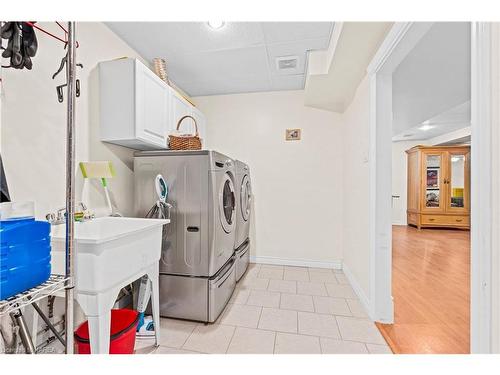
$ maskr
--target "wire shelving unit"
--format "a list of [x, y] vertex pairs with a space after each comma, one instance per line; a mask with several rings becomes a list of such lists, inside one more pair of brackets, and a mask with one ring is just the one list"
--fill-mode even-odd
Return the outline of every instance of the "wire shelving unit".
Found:
[[[66, 51], [66, 73], [67, 81], [66, 85], [67, 93], [66, 128], [67, 132], [66, 139], [66, 238], [65, 275], [51, 275], [47, 281], [38, 286], [4, 300], [0, 301], [0, 316], [7, 314], [17, 314], [22, 318], [17, 322], [24, 326], [19, 328], [26, 333], [21, 338], [29, 353], [35, 353], [36, 351], [27, 332], [21, 309], [31, 304], [48, 326], [65, 347], [65, 354], [73, 354], [74, 308], [74, 272], [75, 260], [74, 223], [75, 201], [75, 117], [76, 91], [76, 49], [78, 45], [76, 38], [76, 22], [68, 22], [67, 30], [58, 22], [59, 27], [65, 31], [65, 38], [60, 38], [47, 32], [32, 24], [36, 28], [64, 43]], [[65, 294], [65, 339], [61, 336], [36, 304], [36, 302], [48, 296], [54, 295], [64, 290]]]
[[8, 314], [13, 311], [21, 309], [48, 296], [53, 295], [64, 290], [69, 279], [62, 275], [58, 275], [52, 274], [47, 281], [35, 287], [4, 300], [0, 301], [0, 316]]

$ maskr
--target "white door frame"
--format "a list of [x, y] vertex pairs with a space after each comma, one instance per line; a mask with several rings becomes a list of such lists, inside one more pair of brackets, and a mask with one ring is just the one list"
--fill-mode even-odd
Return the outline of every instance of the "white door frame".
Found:
[[[368, 67], [368, 73], [370, 81], [370, 149], [369, 153], [370, 189], [370, 315], [373, 320], [384, 323], [393, 323], [394, 315], [391, 291], [392, 261], [391, 189], [392, 169], [391, 143], [392, 133], [392, 73], [434, 23], [414, 23], [396, 23], [390, 31]], [[491, 47], [491, 26], [487, 23], [471, 23], [472, 49], [472, 91], [471, 95], [472, 107], [471, 189], [471, 352], [491, 352], [491, 265], [492, 249], [491, 245], [492, 191], [491, 168], [492, 152], [491, 141], [492, 123], [490, 51]]]
[[494, 218], [498, 213], [498, 208], [493, 204], [494, 200], [498, 203], [493, 193], [498, 183], [492, 176], [498, 177], [498, 171], [494, 171], [493, 165], [497, 160], [498, 154], [494, 155], [493, 139], [494, 129], [499, 123], [494, 124], [494, 113], [498, 108], [498, 96], [492, 91], [495, 67], [492, 66], [492, 55], [496, 48], [492, 43], [494, 26], [490, 23], [476, 22], [471, 25], [471, 154], [471, 311], [471, 353], [491, 353], [498, 350], [493, 344], [493, 308], [492, 293], [496, 288], [492, 281], [493, 274], [498, 273], [493, 263], [494, 255], [493, 249], [494, 236], [499, 235], [492, 232], [492, 223]]

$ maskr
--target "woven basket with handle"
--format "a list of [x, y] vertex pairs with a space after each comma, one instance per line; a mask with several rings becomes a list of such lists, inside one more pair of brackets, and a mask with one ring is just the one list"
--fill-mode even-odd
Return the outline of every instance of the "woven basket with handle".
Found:
[[195, 126], [195, 134], [189, 135], [169, 135], [169, 146], [171, 150], [201, 150], [202, 146], [200, 137], [199, 136], [197, 123], [195, 118], [189, 115], [186, 115], [179, 119], [176, 129], [178, 131], [183, 120], [190, 117], [193, 121]]

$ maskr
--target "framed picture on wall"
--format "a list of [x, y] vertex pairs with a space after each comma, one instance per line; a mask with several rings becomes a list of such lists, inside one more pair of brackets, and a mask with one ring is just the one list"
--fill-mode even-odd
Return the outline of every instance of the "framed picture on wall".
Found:
[[301, 139], [301, 129], [286, 129], [286, 141], [290, 141], [299, 140]]

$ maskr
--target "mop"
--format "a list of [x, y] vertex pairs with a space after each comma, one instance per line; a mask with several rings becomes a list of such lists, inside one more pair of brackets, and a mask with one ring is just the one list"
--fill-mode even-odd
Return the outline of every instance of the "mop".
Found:
[[[151, 295], [151, 282], [147, 276], [143, 276], [140, 281], [139, 292], [137, 304], [137, 310], [139, 313], [139, 320], [137, 328], [137, 337], [149, 337], [154, 335], [154, 324], [151, 316], [145, 316], [145, 312]], [[170, 210], [172, 206], [166, 202], [168, 191], [167, 185], [162, 175], [158, 174], [155, 179], [155, 186], [158, 199], [148, 212], [146, 218], [166, 219], [170, 219]], [[166, 231], [164, 227], [162, 237], [165, 242]]]
[[80, 162], [79, 164], [83, 177], [87, 179], [100, 179], [104, 190], [106, 202], [108, 207], [110, 211], [110, 216], [121, 217], [121, 214], [117, 212], [112, 204], [109, 193], [107, 179], [115, 177], [115, 171], [111, 162], [109, 161], [90, 161], [88, 162]]

